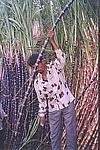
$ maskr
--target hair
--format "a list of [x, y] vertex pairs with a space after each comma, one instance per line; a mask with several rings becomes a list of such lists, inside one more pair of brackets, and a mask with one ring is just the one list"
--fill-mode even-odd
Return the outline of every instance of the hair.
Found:
[[[35, 54], [31, 54], [33, 55], [29, 56], [27, 63], [31, 68], [34, 64], [35, 65], [36, 62], [38, 58], [39, 54], [37, 53]], [[40, 59], [39, 63], [40, 62], [44, 59], [43, 58], [41, 55]]]

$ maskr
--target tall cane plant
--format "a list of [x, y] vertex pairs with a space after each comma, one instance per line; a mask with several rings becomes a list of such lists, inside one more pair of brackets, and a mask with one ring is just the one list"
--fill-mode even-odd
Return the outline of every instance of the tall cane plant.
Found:
[[[66, 77], [68, 80], [68, 84], [72, 92], [76, 98], [76, 106], [78, 125], [77, 132], [78, 130], [78, 146], [80, 150], [91, 149], [97, 149], [97, 133], [98, 128], [97, 123], [97, 99], [98, 95], [97, 90], [97, 61], [98, 57], [97, 52], [98, 45], [97, 32], [97, 15], [96, 6], [97, 0], [92, 1], [90, 0], [75, 0], [71, 8], [66, 12], [57, 26], [55, 30], [56, 39], [61, 48], [65, 51], [66, 55]], [[17, 107], [20, 111], [20, 105], [23, 101], [25, 97], [25, 93], [27, 90], [29, 75], [28, 69], [26, 64], [27, 56], [34, 52], [34, 50], [42, 36], [44, 37], [47, 31], [47, 29], [53, 25], [56, 18], [68, 0], [31, 0], [0, 0], [0, 45], [3, 45], [1, 53], [1, 57], [3, 57], [3, 79], [2, 83], [3, 95], [3, 104], [6, 111], [9, 115], [10, 120], [13, 121], [11, 131], [7, 131], [6, 139], [10, 139], [11, 135], [15, 135], [16, 130], [16, 126], [14, 125], [18, 120]], [[32, 138], [36, 131], [32, 128], [33, 124], [30, 129], [28, 124], [31, 124], [34, 117], [33, 115], [38, 108], [31, 99], [34, 99], [35, 95], [31, 83], [29, 88], [28, 99], [25, 104], [25, 108], [22, 112], [22, 120], [18, 123], [23, 125], [18, 129], [19, 137], [20, 141], [18, 141], [22, 147], [26, 145], [31, 141], [32, 143]], [[13, 136], [11, 140], [10, 140], [10, 144], [14, 145], [14, 138], [18, 138]], [[63, 148], [64, 149], [65, 138], [65, 134], [63, 134], [64, 138], [62, 138]], [[6, 43], [4, 42], [9, 42], [8, 47], [4, 45]], [[16, 114], [11, 117], [11, 113]], [[5, 91], [5, 85], [8, 88]], [[21, 131], [22, 127], [25, 130]], [[21, 44], [20, 43], [18, 47], [19, 40]], [[47, 50], [50, 49], [48, 46]], [[16, 44], [13, 46], [14, 42]], [[32, 129], [32, 132], [29, 130]], [[16, 38], [18, 42], [16, 42]], [[14, 134], [10, 133], [13, 132]], [[41, 50], [41, 44], [40, 47]], [[13, 101], [10, 100], [13, 99]]]

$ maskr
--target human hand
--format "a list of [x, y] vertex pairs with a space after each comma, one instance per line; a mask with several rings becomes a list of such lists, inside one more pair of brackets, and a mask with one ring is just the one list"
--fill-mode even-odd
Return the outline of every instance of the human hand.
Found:
[[43, 127], [45, 125], [45, 121], [46, 121], [45, 115], [41, 114], [43, 115], [39, 114], [40, 120], [40, 125]]
[[54, 41], [54, 31], [53, 31], [49, 29], [47, 35], [47, 37], [49, 41], [50, 42]]
[[40, 124], [43, 128], [45, 124], [45, 117], [40, 117]]

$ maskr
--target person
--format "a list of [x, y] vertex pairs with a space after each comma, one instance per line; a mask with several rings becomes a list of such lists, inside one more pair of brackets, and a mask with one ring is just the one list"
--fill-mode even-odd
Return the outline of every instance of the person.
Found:
[[[46, 64], [42, 57], [41, 57], [37, 67], [36, 66], [36, 70], [38, 73], [34, 80], [34, 87], [37, 94], [38, 99], [39, 103], [39, 112], [38, 114], [40, 118], [40, 123], [43, 127], [45, 123], [45, 119], [47, 104], [47, 99], [48, 101], [48, 111], [49, 119], [50, 131], [50, 135], [52, 150], [61, 150], [61, 140], [63, 124], [63, 122], [67, 133], [66, 135], [66, 139], [67, 145], [68, 150], [77, 150], [77, 143], [76, 124], [76, 115], [74, 102], [75, 98], [74, 97], [70, 91], [66, 83], [66, 81], [64, 75], [65, 55], [65, 54], [59, 47], [54, 38], [54, 32], [50, 30], [49, 29], [47, 36], [48, 39], [51, 46], [55, 53], [56, 57], [54, 61], [52, 61], [48, 64]], [[34, 66], [38, 57], [38, 54], [32, 54], [28, 59], [27, 64], [32, 68], [34, 68]]]

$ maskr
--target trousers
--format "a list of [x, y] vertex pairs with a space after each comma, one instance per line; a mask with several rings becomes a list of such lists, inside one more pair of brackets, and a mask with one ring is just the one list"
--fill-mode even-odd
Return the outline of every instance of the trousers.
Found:
[[65, 126], [66, 132], [67, 133], [66, 136], [66, 145], [67, 143], [65, 150], [77, 150], [77, 139], [76, 124], [76, 115], [74, 102], [71, 102], [66, 108], [52, 112], [49, 112], [49, 119], [50, 131], [50, 135], [52, 150], [61, 150], [61, 138], [63, 129], [63, 125]]

